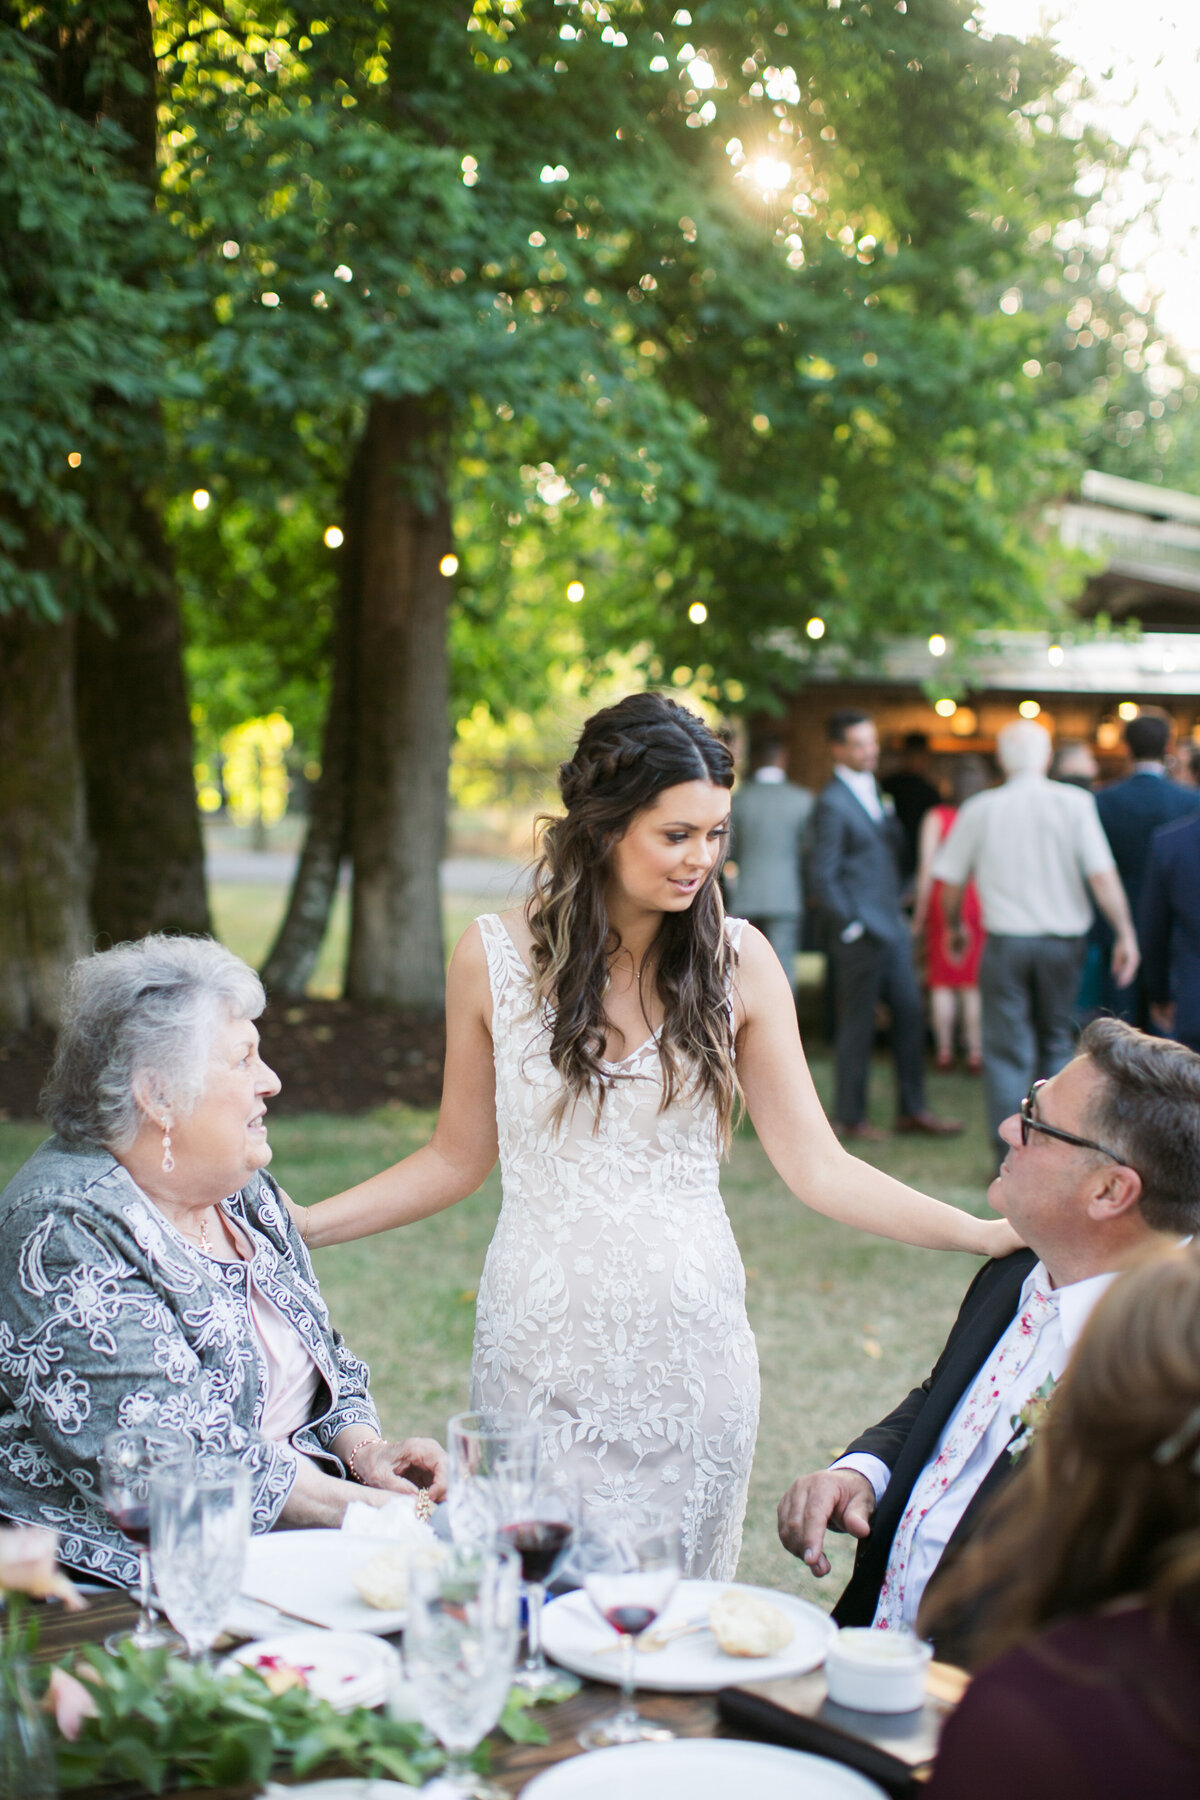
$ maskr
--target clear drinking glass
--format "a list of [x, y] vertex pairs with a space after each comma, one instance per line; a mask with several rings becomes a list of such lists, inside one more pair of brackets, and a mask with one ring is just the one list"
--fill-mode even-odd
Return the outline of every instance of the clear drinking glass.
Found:
[[100, 1457], [101, 1498], [108, 1514], [137, 1551], [139, 1559], [139, 1618], [134, 1629], [110, 1634], [104, 1645], [112, 1653], [127, 1641], [141, 1650], [182, 1646], [179, 1634], [160, 1623], [153, 1609], [151, 1595], [150, 1522], [150, 1479], [156, 1469], [186, 1464], [192, 1456], [192, 1444], [183, 1434], [163, 1427], [140, 1430], [118, 1430], [105, 1436]]
[[647, 1509], [636, 1512], [607, 1511], [588, 1520], [574, 1555], [589, 1599], [607, 1623], [622, 1636], [621, 1700], [616, 1712], [579, 1735], [579, 1742], [587, 1749], [646, 1741], [666, 1741], [675, 1735], [669, 1728], [641, 1718], [635, 1703], [635, 1639], [654, 1624], [669, 1603], [680, 1578], [682, 1564], [679, 1529], [667, 1516]]
[[542, 1437], [540, 1424], [524, 1415], [495, 1409], [483, 1409], [452, 1416], [446, 1429], [449, 1466], [447, 1509], [452, 1538], [458, 1546], [481, 1548], [494, 1541], [502, 1518], [511, 1515], [512, 1497], [531, 1491], [540, 1465]]
[[165, 1611], [182, 1636], [192, 1660], [202, 1659], [216, 1640], [241, 1587], [250, 1525], [250, 1485], [248, 1469], [230, 1459], [161, 1470], [151, 1478], [151, 1558], [156, 1588]]
[[541, 1466], [530, 1483], [506, 1485], [503, 1490], [498, 1539], [520, 1556], [527, 1622], [526, 1658], [514, 1677], [514, 1684], [540, 1701], [560, 1701], [573, 1696], [581, 1685], [577, 1677], [546, 1665], [542, 1644], [542, 1619], [545, 1603], [545, 1585], [559, 1560], [572, 1544], [578, 1524], [580, 1502], [578, 1485], [552, 1467]]
[[449, 1547], [412, 1565], [404, 1646], [406, 1669], [420, 1718], [447, 1751], [445, 1771], [422, 1791], [442, 1799], [506, 1800], [505, 1791], [475, 1775], [467, 1759], [498, 1720], [511, 1685], [518, 1638], [519, 1560], [505, 1549]]

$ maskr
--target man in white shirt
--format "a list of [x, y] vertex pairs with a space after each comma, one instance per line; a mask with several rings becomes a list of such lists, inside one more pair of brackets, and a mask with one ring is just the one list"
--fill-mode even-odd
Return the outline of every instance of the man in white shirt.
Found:
[[843, 1139], [876, 1139], [885, 1135], [866, 1120], [868, 1079], [878, 1001], [885, 1001], [891, 1013], [891, 1044], [897, 1083], [897, 1131], [943, 1136], [960, 1133], [962, 1125], [936, 1118], [927, 1108], [924, 1083], [924, 1014], [913, 968], [909, 922], [902, 910], [904, 836], [890, 797], [882, 795], [875, 777], [880, 747], [875, 726], [864, 712], [843, 708], [829, 717], [827, 729], [834, 770], [816, 804], [809, 864], [812, 890], [823, 916], [832, 980], [836, 1024], [834, 1126]]
[[831, 1468], [795, 1481], [779, 1505], [782, 1543], [819, 1577], [830, 1571], [822, 1542], [826, 1528], [848, 1532], [860, 1540], [854, 1574], [833, 1615], [840, 1624], [913, 1627], [931, 1577], [975, 1529], [988, 1501], [1008, 1478], [1095, 1304], [1114, 1274], [1157, 1242], [1176, 1243], [1200, 1224], [1200, 1055], [1117, 1022], [1104, 1018], [1087, 1027], [1077, 1056], [1059, 1074], [1037, 1087], [1002, 1128], [1008, 1155], [988, 1194], [993, 1206], [1008, 1218], [1030, 1248], [980, 1269], [932, 1375], [879, 1424], [860, 1436]]
[[1055, 1075], [1073, 1053], [1072, 1010], [1078, 991], [1094, 900], [1115, 930], [1111, 969], [1118, 985], [1128, 985], [1137, 971], [1139, 953], [1128, 904], [1093, 797], [1079, 787], [1046, 778], [1053, 746], [1048, 732], [1033, 721], [1019, 720], [1000, 731], [996, 750], [1007, 781], [964, 802], [934, 859], [931, 873], [944, 884], [942, 900], [948, 935], [947, 954], [958, 961], [967, 948], [958, 922], [963, 891], [970, 878], [976, 882], [986, 935], [979, 979], [982, 1013], [982, 1048], [990, 1128], [996, 1135], [1035, 1077]]

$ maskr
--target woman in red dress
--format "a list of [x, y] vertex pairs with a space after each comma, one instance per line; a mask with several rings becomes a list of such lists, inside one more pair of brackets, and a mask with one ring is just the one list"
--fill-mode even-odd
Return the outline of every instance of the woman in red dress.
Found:
[[935, 806], [924, 817], [919, 832], [916, 898], [912, 927], [915, 938], [925, 937], [925, 964], [936, 1050], [936, 1066], [943, 1071], [953, 1067], [960, 996], [967, 1071], [977, 1074], [982, 1066], [981, 1037], [981, 1006], [977, 979], [984, 937], [978, 897], [973, 882], [966, 886], [960, 919], [968, 940], [965, 956], [957, 963], [947, 955], [940, 883], [933, 879], [931, 871], [936, 850], [951, 828], [959, 805], [988, 786], [987, 768], [981, 759], [970, 754], [957, 757], [952, 778], [952, 803]]

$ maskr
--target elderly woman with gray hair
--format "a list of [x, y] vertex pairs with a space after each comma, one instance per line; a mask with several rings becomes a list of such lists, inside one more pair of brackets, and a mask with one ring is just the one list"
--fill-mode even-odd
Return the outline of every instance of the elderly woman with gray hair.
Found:
[[333, 1330], [302, 1238], [270, 1174], [265, 1108], [281, 1084], [261, 1058], [256, 1026], [265, 998], [256, 974], [212, 940], [154, 936], [84, 959], [72, 971], [68, 1009], [42, 1108], [56, 1135], [40, 1147], [0, 1194], [0, 1517], [58, 1528], [66, 1565], [123, 1584], [136, 1579], [137, 1561], [100, 1504], [98, 1460], [105, 1434], [152, 1423], [182, 1432], [197, 1449], [237, 1454], [251, 1474], [252, 1527], [338, 1525], [351, 1497], [375, 1501], [423, 1486], [438, 1500], [446, 1487], [444, 1452], [429, 1439], [384, 1442], [368, 1391], [368, 1371]]

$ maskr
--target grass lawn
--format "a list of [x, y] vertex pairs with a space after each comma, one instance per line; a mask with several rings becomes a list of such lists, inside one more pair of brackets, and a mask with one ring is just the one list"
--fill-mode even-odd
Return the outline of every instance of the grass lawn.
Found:
[[[928, 1371], [976, 1265], [966, 1257], [922, 1252], [863, 1236], [805, 1212], [784, 1189], [749, 1131], [737, 1143], [722, 1186], [748, 1274], [748, 1303], [763, 1366], [763, 1410], [740, 1576], [833, 1603], [849, 1570], [849, 1542], [833, 1539], [834, 1574], [818, 1583], [778, 1545], [773, 1521], [777, 1499], [792, 1477], [825, 1464], [859, 1428], [874, 1421]], [[319, 1253], [317, 1265], [334, 1320], [373, 1370], [373, 1389], [386, 1431], [443, 1434], [446, 1418], [465, 1404], [476, 1285], [498, 1207], [500, 1182], [495, 1172], [480, 1193], [445, 1214], [401, 1232]], [[397, 1107], [353, 1120], [314, 1115], [272, 1123], [276, 1173], [297, 1199], [310, 1202], [352, 1183], [417, 1146], [432, 1125], [432, 1116]], [[978, 1084], [950, 1075], [931, 1079], [931, 1101], [939, 1111], [971, 1120], [971, 1130], [959, 1141], [900, 1139], [870, 1147], [870, 1160], [952, 1202], [983, 1212], [988, 1162]], [[0, 1123], [0, 1186], [45, 1135], [34, 1123]], [[887, 1123], [891, 1085], [882, 1066], [875, 1073], [876, 1121]], [[827, 1096], [830, 1072], [826, 1058], [813, 1057], [818, 1085]]]

